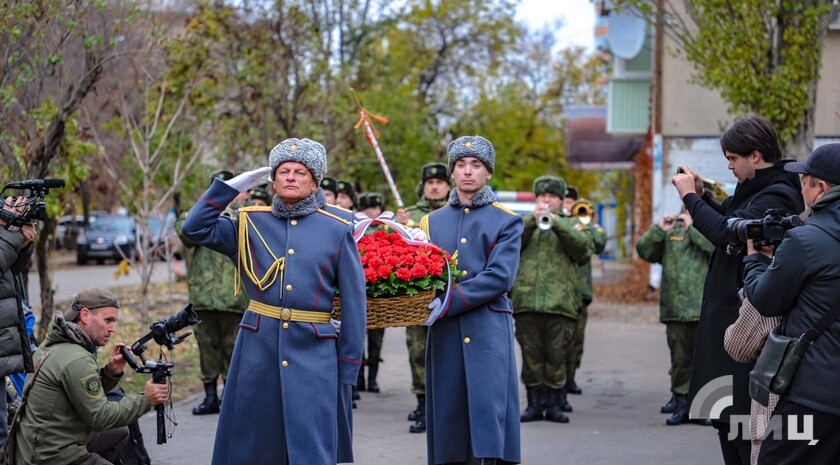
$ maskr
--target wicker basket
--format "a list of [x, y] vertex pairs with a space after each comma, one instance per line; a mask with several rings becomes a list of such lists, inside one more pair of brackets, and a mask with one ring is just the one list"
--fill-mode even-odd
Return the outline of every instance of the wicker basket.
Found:
[[[410, 296], [400, 296], [385, 298], [367, 298], [367, 329], [379, 329], [389, 327], [396, 327], [413, 326], [424, 323], [428, 320], [429, 314], [428, 304], [435, 298], [435, 290], [429, 290]], [[339, 298], [334, 298], [334, 318], [340, 319], [341, 311]]]

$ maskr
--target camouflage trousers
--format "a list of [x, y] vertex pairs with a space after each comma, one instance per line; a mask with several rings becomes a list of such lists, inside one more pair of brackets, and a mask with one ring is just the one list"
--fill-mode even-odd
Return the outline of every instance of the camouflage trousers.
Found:
[[203, 383], [213, 382], [220, 376], [226, 379], [242, 314], [238, 313], [218, 310], [196, 310], [201, 323], [192, 327], [198, 344], [200, 359], [200, 377]]
[[522, 366], [521, 377], [523, 384], [527, 387], [547, 386], [552, 389], [561, 389], [566, 383], [566, 364], [575, 330], [576, 323], [573, 319], [560, 315], [528, 312], [515, 314], [515, 335], [522, 352]]
[[412, 393], [416, 395], [425, 394], [425, 368], [426, 346], [428, 331], [428, 327], [423, 325], [411, 326], [406, 328], [406, 343], [409, 355], [409, 365], [411, 370], [412, 384]]
[[566, 371], [569, 376], [573, 376], [576, 369], [580, 367], [583, 351], [585, 335], [585, 329], [588, 318], [588, 306], [584, 306], [580, 313], [579, 317], [576, 321], [574, 333], [570, 346], [566, 362]]
[[672, 393], [680, 395], [686, 395], [689, 390], [697, 332], [698, 322], [666, 322], [666, 333], [671, 359], [671, 389]]

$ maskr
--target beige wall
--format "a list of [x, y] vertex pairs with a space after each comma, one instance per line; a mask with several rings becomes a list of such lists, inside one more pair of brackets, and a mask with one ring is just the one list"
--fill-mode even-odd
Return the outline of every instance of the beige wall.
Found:
[[[734, 117], [727, 114], [726, 106], [718, 92], [687, 83], [694, 69], [681, 58], [673, 53], [675, 43], [666, 39], [666, 53], [663, 58], [663, 85], [662, 134], [667, 137], [718, 136]], [[816, 118], [816, 136], [833, 137], [840, 135], [840, 79], [840, 31], [830, 31], [826, 38], [823, 50], [823, 64], [817, 97]]]

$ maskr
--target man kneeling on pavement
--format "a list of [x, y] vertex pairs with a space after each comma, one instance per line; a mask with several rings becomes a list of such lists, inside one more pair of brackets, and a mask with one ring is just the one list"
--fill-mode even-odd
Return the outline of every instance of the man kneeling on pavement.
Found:
[[105, 289], [89, 288], [76, 295], [69, 310], [63, 315], [58, 312], [48, 329], [46, 338], [34, 355], [35, 371], [28, 375], [22, 403], [5, 453], [14, 455], [7, 463], [21, 464], [104, 465], [113, 463], [128, 438], [128, 425], [155, 406], [168, 400], [168, 385], [154, 384], [150, 378], [146, 383], [143, 394], [126, 396], [119, 402], [108, 401], [105, 393], [116, 387], [122, 377], [126, 363], [119, 351], [125, 344], [115, 344], [105, 367], [99, 368], [97, 361], [97, 349], [107, 344], [116, 327], [119, 311], [119, 305], [114, 295]]

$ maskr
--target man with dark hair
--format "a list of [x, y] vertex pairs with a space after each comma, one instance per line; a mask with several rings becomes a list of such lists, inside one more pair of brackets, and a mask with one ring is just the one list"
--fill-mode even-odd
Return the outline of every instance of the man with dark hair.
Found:
[[154, 383], [151, 378], [144, 384], [144, 395], [128, 395], [118, 402], [109, 401], [104, 394], [116, 387], [123, 374], [126, 362], [119, 351], [125, 344], [115, 344], [106, 367], [100, 368], [97, 362], [97, 348], [106, 345], [115, 330], [119, 312], [119, 304], [111, 292], [98, 288], [88, 288], [78, 293], [74, 298], [69, 310], [63, 314], [57, 312], [48, 329], [46, 338], [35, 354], [36, 369], [27, 379], [28, 390], [20, 410], [13, 444], [14, 464], [107, 465], [114, 461], [128, 438], [128, 425], [155, 406], [168, 401], [168, 385]]
[[[757, 251], [750, 246], [750, 254], [744, 259], [746, 272], [744, 290], [748, 299], [764, 317], [782, 317], [783, 321], [778, 328], [782, 336], [799, 337], [808, 332], [827, 314], [836, 309], [840, 298], [840, 269], [837, 265], [840, 254], [840, 144], [833, 143], [817, 147], [805, 163], [797, 162], [785, 165], [785, 171], [801, 174], [802, 194], [812, 214], [807, 224], [789, 230], [775, 251], [766, 247]], [[794, 375], [788, 392], [782, 395], [773, 413], [782, 429], [782, 437], [770, 436], [763, 441], [758, 458], [759, 463], [777, 464], [800, 463], [829, 465], [840, 463], [840, 397], [836, 394], [840, 382], [840, 350], [840, 320], [833, 318], [823, 332], [807, 347]], [[811, 418], [811, 442], [794, 436], [798, 431], [789, 429], [789, 418]]]
[[721, 149], [738, 183], [733, 194], [718, 204], [704, 187], [702, 177], [681, 164], [682, 172], [671, 179], [693, 221], [693, 225], [715, 246], [710, 260], [705, 282], [688, 401], [689, 407], [698, 393], [708, 383], [722, 376], [732, 376], [733, 405], [723, 410], [720, 418], [712, 418], [712, 424], [718, 431], [722, 453], [726, 464], [749, 464], [751, 441], [732, 430], [730, 420], [731, 415], [749, 415], [748, 376], [753, 364], [735, 362], [726, 352], [723, 343], [725, 329], [739, 317], [740, 300], [737, 291], [742, 286], [744, 247], [732, 247], [738, 240], [726, 224], [730, 218], [761, 218], [767, 209], [776, 208], [791, 214], [803, 212], [804, 205], [796, 174], [785, 172], [784, 167], [789, 161], [782, 161], [778, 138], [771, 124], [760, 115], [738, 120], [721, 136]]
[[[444, 163], [434, 162], [424, 165], [421, 169], [421, 195], [417, 203], [405, 209], [399, 209], [397, 213], [397, 222], [410, 227], [416, 226], [423, 216], [445, 205], [450, 191], [450, 168]], [[423, 325], [406, 327], [406, 343], [409, 354], [409, 362], [412, 378], [412, 393], [417, 397], [417, 408], [408, 414], [408, 420], [413, 422], [408, 431], [412, 433], [424, 433], [426, 429], [425, 408], [425, 357], [428, 328]]]

